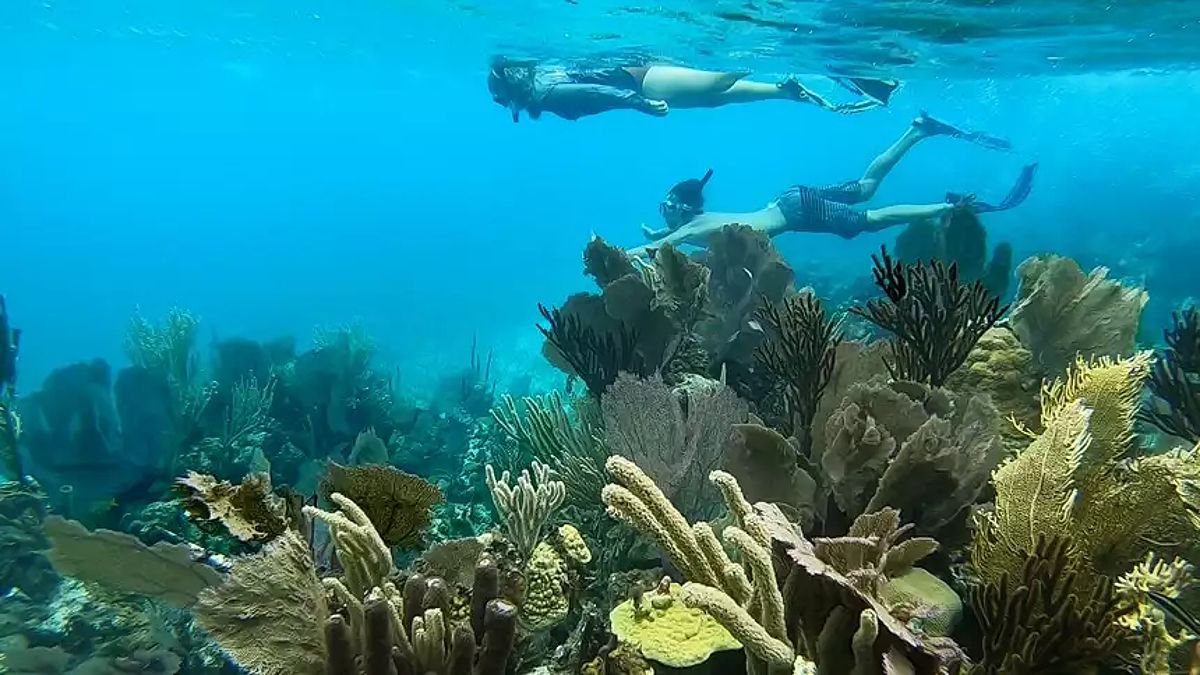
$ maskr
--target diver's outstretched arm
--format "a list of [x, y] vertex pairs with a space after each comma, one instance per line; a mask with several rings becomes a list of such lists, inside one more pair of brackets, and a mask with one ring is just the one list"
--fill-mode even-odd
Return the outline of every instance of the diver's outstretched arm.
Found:
[[670, 111], [664, 101], [649, 99], [634, 91], [600, 84], [559, 84], [552, 87], [540, 104], [542, 108], [563, 118], [573, 120], [581, 117], [619, 109], [631, 109], [657, 116], [664, 116]]
[[941, 203], [937, 204], [915, 205], [896, 205], [866, 211], [867, 232], [877, 232], [898, 225], [941, 216], [961, 206], [948, 203]]

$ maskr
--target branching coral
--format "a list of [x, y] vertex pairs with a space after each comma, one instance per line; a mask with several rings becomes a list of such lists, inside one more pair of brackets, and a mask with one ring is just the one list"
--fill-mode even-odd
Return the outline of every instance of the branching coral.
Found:
[[730, 389], [719, 383], [697, 377], [690, 378], [674, 390], [657, 376], [641, 379], [623, 374], [601, 399], [605, 444], [611, 452], [627, 456], [643, 468], [685, 514], [695, 517], [704, 516], [714, 502], [706, 482], [707, 473], [720, 465], [723, 445], [733, 425], [745, 422], [749, 414], [747, 405]]
[[516, 547], [522, 559], [527, 560], [542, 538], [542, 534], [565, 499], [566, 491], [562, 482], [551, 479], [549, 469], [537, 461], [531, 463], [532, 477], [529, 470], [524, 470], [513, 485], [509, 472], [504, 472], [498, 478], [490, 464], [486, 466], [486, 478], [494, 503], [502, 521], [507, 537]]
[[671, 503], [651, 478], [635, 463], [621, 456], [612, 456], [605, 465], [614, 481], [604, 488], [602, 496], [611, 516], [638, 530], [653, 540], [689, 582], [683, 589], [684, 604], [703, 609], [715, 618], [741, 642], [757, 665], [751, 664], [751, 672], [781, 672], [792, 667], [795, 657], [783, 624], [782, 605], [771, 562], [767, 529], [743, 497], [734, 478], [722, 472], [712, 472], [713, 482], [719, 486], [729, 508], [740, 525], [725, 529], [725, 538], [741, 552], [751, 573], [731, 561], [708, 523], [700, 522], [693, 526]]
[[443, 496], [439, 488], [421, 477], [409, 474], [389, 466], [375, 465], [347, 467], [330, 461], [328, 468], [328, 476], [322, 487], [323, 493], [330, 497], [338, 492], [359, 506], [387, 545], [408, 548], [419, 548], [431, 520], [431, 508], [443, 501]]
[[[733, 564], [707, 522], [691, 525], [637, 465], [616, 455], [606, 465], [614, 480], [601, 493], [611, 515], [651, 538], [688, 581], [681, 590], [685, 605], [703, 610], [722, 625], [745, 647], [748, 673], [771, 675], [790, 673], [809, 663], [805, 656], [816, 659], [820, 673], [877, 673], [886, 659], [899, 668], [902, 664], [920, 675], [934, 675], [943, 657], [928, 649], [879, 603], [859, 591], [853, 583], [815, 555], [812, 547], [783, 516], [779, 510], [761, 503], [752, 507], [743, 496], [735, 478], [720, 471], [711, 474], [737, 524], [726, 528], [723, 539], [737, 551], [742, 564]], [[783, 591], [777, 585], [771, 551], [775, 543], [786, 549], [794, 566]], [[828, 623], [835, 609], [862, 620], [857, 629], [844, 630], [840, 622]], [[843, 638], [858, 636], [856, 651]]]
[[1174, 313], [1171, 327], [1164, 331], [1164, 338], [1167, 346], [1156, 361], [1149, 381], [1149, 388], [1154, 396], [1139, 416], [1166, 433], [1193, 443], [1200, 442], [1200, 311], [1191, 307], [1181, 313]]
[[1151, 598], [1151, 592], [1175, 601], [1192, 583], [1192, 567], [1178, 557], [1168, 563], [1153, 553], [1149, 553], [1144, 561], [1122, 576], [1115, 584], [1116, 594], [1129, 610], [1119, 618], [1120, 625], [1136, 634], [1141, 642], [1139, 660], [1140, 672], [1149, 675], [1167, 675], [1171, 672], [1170, 659], [1172, 651], [1196, 638], [1184, 630], [1174, 634], [1167, 629], [1165, 614]]
[[832, 376], [838, 347], [842, 339], [838, 322], [827, 318], [824, 306], [813, 293], [801, 293], [784, 300], [782, 304], [767, 304], [759, 311], [759, 315], [769, 327], [772, 334], [754, 353], [755, 360], [785, 388], [790, 417], [786, 430], [801, 440], [801, 451], [807, 454], [811, 445], [811, 426], [822, 395]]
[[963, 283], [959, 278], [957, 265], [952, 264], [948, 267], [939, 261], [906, 265], [893, 260], [885, 248], [879, 256], [873, 256], [875, 281], [886, 296], [886, 300], [876, 300], [849, 310], [893, 334], [895, 340], [892, 345], [893, 357], [887, 367], [896, 379], [927, 383], [935, 387], [941, 387], [950, 375], [962, 365], [978, 340], [1007, 311], [981, 282]]
[[[239, 664], [256, 675], [276, 675], [280, 673], [347, 675], [390, 673], [405, 675], [436, 673], [447, 675], [503, 675], [514, 643], [517, 621], [516, 607], [498, 598], [497, 568], [486, 562], [476, 568], [469, 620], [458, 623], [451, 620], [449, 588], [441, 579], [411, 576], [402, 591], [386, 579], [394, 572], [389, 549], [362, 510], [339, 493], [331, 498], [342, 510], [336, 514], [305, 506], [305, 514], [328, 523], [346, 576], [318, 581], [308, 546], [291, 532], [279, 537], [258, 555], [239, 559], [225, 585], [204, 594], [196, 614]], [[326, 590], [335, 598], [334, 613], [329, 612]]]
[[539, 311], [548, 323], [547, 327], [538, 326], [539, 330], [561, 358], [566, 361], [574, 375], [579, 376], [593, 396], [599, 397], [618, 376], [622, 372], [645, 372], [647, 368], [643, 359], [637, 350], [637, 334], [622, 323], [617, 324], [617, 330], [598, 333], [596, 329], [583, 323], [578, 314], [565, 314], [561, 309], [551, 309], [539, 304]]
[[978, 674], [1031, 675], [1051, 672], [1072, 673], [1091, 672], [1102, 663], [1112, 660], [1126, 644], [1127, 632], [1117, 623], [1124, 610], [1123, 603], [1117, 599], [1110, 578], [1090, 574], [1067, 538], [1039, 538], [1025, 554], [1016, 576], [1006, 571], [999, 579], [974, 589], [972, 605], [985, 636], [981, 662], [969, 672]]
[[1033, 257], [1022, 263], [1017, 270], [1020, 283], [1011, 318], [1011, 325], [1023, 343], [1031, 349], [1036, 363], [1045, 375], [1056, 377], [1078, 358], [1129, 356], [1133, 351], [1141, 314], [1149, 295], [1141, 289], [1127, 287], [1107, 278], [1108, 269], [1099, 267], [1086, 276], [1075, 260], [1056, 256]]
[[282, 533], [286, 526], [283, 500], [272, 494], [270, 479], [267, 474], [252, 474], [238, 485], [218, 480], [212, 476], [191, 472], [176, 481], [176, 491], [180, 493], [184, 508], [192, 519], [203, 523], [214, 521], [220, 522], [233, 536], [242, 541], [260, 541], [272, 539]]
[[339, 493], [332, 493], [329, 498], [341, 509], [336, 512], [325, 511], [313, 506], [302, 507], [306, 516], [324, 522], [329, 528], [341, 563], [344, 569], [344, 577], [335, 584], [343, 587], [348, 594], [356, 598], [361, 598], [374, 587], [381, 586], [393, 568], [393, 561], [390, 549], [363, 509], [353, 501]]
[[[492, 417], [518, 447], [515, 457], [522, 460], [535, 460], [550, 467], [566, 488], [566, 503], [579, 507], [589, 507], [606, 481], [603, 466], [608, 454], [601, 442], [596, 429], [583, 416], [572, 420], [560, 395], [556, 392], [542, 398], [525, 398], [520, 405], [509, 396], [502, 397], [501, 405], [492, 410]], [[504, 466], [504, 470], [516, 470], [518, 466]]]

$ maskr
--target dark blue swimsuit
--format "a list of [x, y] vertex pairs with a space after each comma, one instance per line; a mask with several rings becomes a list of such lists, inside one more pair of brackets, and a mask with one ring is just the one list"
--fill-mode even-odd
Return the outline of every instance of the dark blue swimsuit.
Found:
[[782, 212], [790, 231], [831, 233], [849, 239], [869, 230], [866, 213], [850, 207], [866, 201], [867, 197], [863, 193], [861, 184], [858, 180], [817, 188], [800, 185], [791, 187], [778, 197], [776, 204]]

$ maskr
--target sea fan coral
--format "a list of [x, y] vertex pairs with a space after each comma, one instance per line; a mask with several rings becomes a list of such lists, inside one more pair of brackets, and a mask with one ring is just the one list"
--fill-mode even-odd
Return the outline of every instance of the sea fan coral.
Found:
[[1017, 272], [1020, 283], [1011, 318], [1011, 325], [1023, 343], [1031, 349], [1036, 362], [1044, 374], [1055, 378], [1065, 370], [1078, 358], [1123, 357], [1132, 354], [1142, 311], [1149, 297], [1144, 290], [1124, 286], [1117, 281], [1106, 278], [1109, 271], [1101, 266], [1086, 275], [1073, 259], [1055, 256], [1029, 258], [1019, 266]]
[[360, 506], [388, 545], [419, 549], [425, 530], [431, 522], [431, 508], [442, 501], [443, 497], [438, 487], [419, 477], [388, 466], [372, 465], [348, 467], [330, 461], [327, 478], [321, 488], [326, 496], [340, 492]]

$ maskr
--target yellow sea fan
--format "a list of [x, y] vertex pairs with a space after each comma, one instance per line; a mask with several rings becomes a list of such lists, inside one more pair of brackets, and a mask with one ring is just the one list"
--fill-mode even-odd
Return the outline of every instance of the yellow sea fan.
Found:
[[1094, 442], [1089, 453], [1093, 462], [1114, 461], [1124, 455], [1133, 440], [1133, 423], [1137, 410], [1142, 389], [1153, 361], [1153, 352], [1143, 351], [1127, 359], [1114, 359], [1105, 357], [1089, 360], [1078, 358], [1074, 367], [1069, 369], [1063, 377], [1043, 385], [1041, 396], [1043, 428], [1048, 428], [1055, 417], [1061, 414], [1076, 401], [1082, 400], [1094, 412], [1090, 427]]

